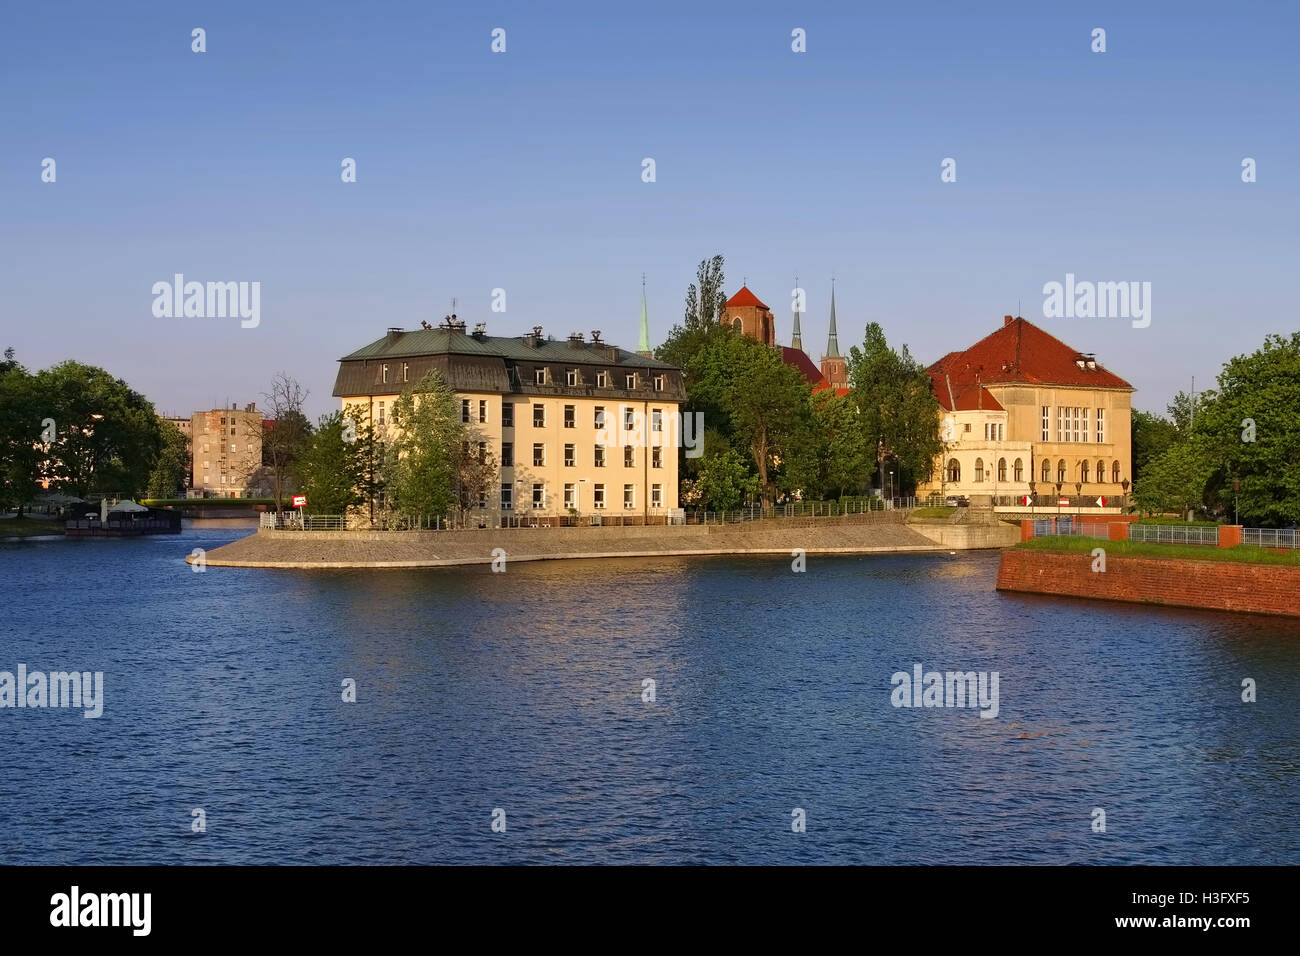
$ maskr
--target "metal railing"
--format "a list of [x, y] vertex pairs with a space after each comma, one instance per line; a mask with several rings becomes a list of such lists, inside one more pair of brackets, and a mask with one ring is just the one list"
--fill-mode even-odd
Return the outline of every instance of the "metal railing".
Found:
[[1217, 546], [1219, 542], [1219, 528], [1215, 526], [1190, 526], [1132, 523], [1128, 530], [1128, 540], [1139, 542]]
[[1300, 540], [1295, 529], [1277, 529], [1243, 528], [1242, 533], [1242, 543], [1259, 547], [1300, 549]]
[[1085, 521], [1077, 521], [1070, 518], [1060, 519], [1038, 519], [1033, 522], [1033, 537], [1066, 536], [1078, 536], [1105, 539], [1109, 538], [1109, 525], [1103, 522]]

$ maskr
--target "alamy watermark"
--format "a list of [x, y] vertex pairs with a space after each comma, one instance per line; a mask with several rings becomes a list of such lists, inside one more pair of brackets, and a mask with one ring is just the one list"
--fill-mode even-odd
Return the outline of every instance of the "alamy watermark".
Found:
[[1151, 281], [1108, 282], [1076, 281], [1074, 273], [1067, 273], [1063, 284], [1052, 280], [1043, 286], [1044, 301], [1043, 314], [1045, 318], [1129, 318], [1133, 328], [1147, 328], [1151, 320]]
[[915, 707], [980, 708], [980, 718], [994, 719], [999, 713], [999, 672], [952, 671], [944, 672], [935, 671], [923, 672], [922, 664], [916, 663], [911, 674], [899, 670], [892, 677], [891, 704], [895, 707]]
[[99, 718], [103, 712], [103, 672], [56, 671], [52, 672], [28, 672], [26, 663], [18, 663], [16, 672], [0, 671], [0, 708], [82, 708], [84, 718]]
[[155, 297], [151, 313], [158, 318], [211, 318], [240, 317], [242, 328], [256, 328], [260, 323], [260, 281], [222, 282], [186, 282], [183, 274], [174, 274], [173, 282], [160, 281], [153, 284], [151, 292]]

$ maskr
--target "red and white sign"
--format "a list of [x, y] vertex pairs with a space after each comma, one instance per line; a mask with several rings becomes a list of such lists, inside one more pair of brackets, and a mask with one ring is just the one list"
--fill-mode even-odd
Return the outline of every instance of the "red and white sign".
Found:
[[1070, 499], [1062, 497], [1063, 498], [1058, 498], [1058, 506], [1069, 506], [1071, 503]]
[[304, 507], [307, 502], [306, 496], [300, 495], [295, 495], [292, 499], [292, 503], [293, 507]]
[[1031, 501], [1030, 496], [1022, 496], [1021, 501], [1022, 505], [1029, 505]]
[[1100, 507], [1106, 507], [1106, 500], [1104, 496], [1099, 496], [1096, 501], [1097, 505]]

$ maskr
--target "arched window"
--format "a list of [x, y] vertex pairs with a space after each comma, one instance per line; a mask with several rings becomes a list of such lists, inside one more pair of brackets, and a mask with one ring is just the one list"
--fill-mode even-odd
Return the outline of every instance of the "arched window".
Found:
[[960, 481], [960, 465], [957, 459], [953, 458], [948, 462], [948, 481], [956, 483]]
[[1057, 473], [1057, 482], [1064, 484], [1067, 479], [1067, 474], [1066, 463], [1064, 459], [1058, 460]]
[[1081, 481], [1086, 484], [1090, 482], [1090, 465], [1088, 461], [1084, 460], [1081, 465]]
[[1102, 460], [1098, 460], [1096, 464], [1096, 474], [1098, 483], [1103, 483], [1105, 480], [1106, 469], [1105, 471], [1105, 462]]
[[1014, 481], [1019, 483], [1023, 481], [1023, 474], [1024, 472], [1022, 459], [1018, 458], [1014, 461], [1013, 470]]
[[1041, 476], [1041, 481], [1045, 484], [1050, 481], [1050, 463], [1048, 460], [1044, 459], [1042, 463]]
[[1004, 483], [1007, 479], [1007, 464], [1005, 458], [1001, 458], [998, 460], [997, 471], [997, 480]]
[[1113, 462], [1112, 469], [1112, 483], [1116, 484], [1120, 484], [1120, 462], [1117, 460]]
[[734, 331], [740, 332], [742, 328], [742, 323], [740, 317], [734, 317], [731, 324]]
[[974, 482], [984, 482], [984, 465], [982, 459], [977, 457], [975, 461], [975, 465]]

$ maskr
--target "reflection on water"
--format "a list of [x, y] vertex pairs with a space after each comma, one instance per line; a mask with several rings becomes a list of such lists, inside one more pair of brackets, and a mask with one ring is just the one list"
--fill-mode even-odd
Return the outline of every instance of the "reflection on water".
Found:
[[[3, 629], [1, 668], [104, 670], [107, 704], [99, 721], [60, 710], [0, 710], [0, 860], [23, 862], [879, 862], [1300, 863], [1296, 832], [1300, 623], [995, 593], [996, 554], [810, 558], [806, 574], [792, 574], [788, 558], [666, 558], [509, 564], [506, 574], [473, 569], [282, 572], [214, 568], [195, 574], [182, 560], [194, 547], [213, 548], [246, 532], [201, 525], [167, 538], [0, 544], [0, 567], [13, 599]], [[999, 671], [1000, 715], [987, 721], [973, 710], [892, 708], [890, 676], [919, 663], [927, 670]], [[192, 808], [206, 809], [209, 833], [189, 832]], [[1242, 678], [1258, 681], [1259, 703], [1240, 702]], [[791, 808], [807, 810], [807, 833], [790, 832]], [[1090, 832], [1092, 808], [1107, 810], [1107, 833]], [[490, 832], [494, 807], [507, 810], [507, 834]], [[342, 703], [341, 680], [357, 680], [358, 702]], [[642, 702], [642, 679], [656, 681], [656, 701]]]

